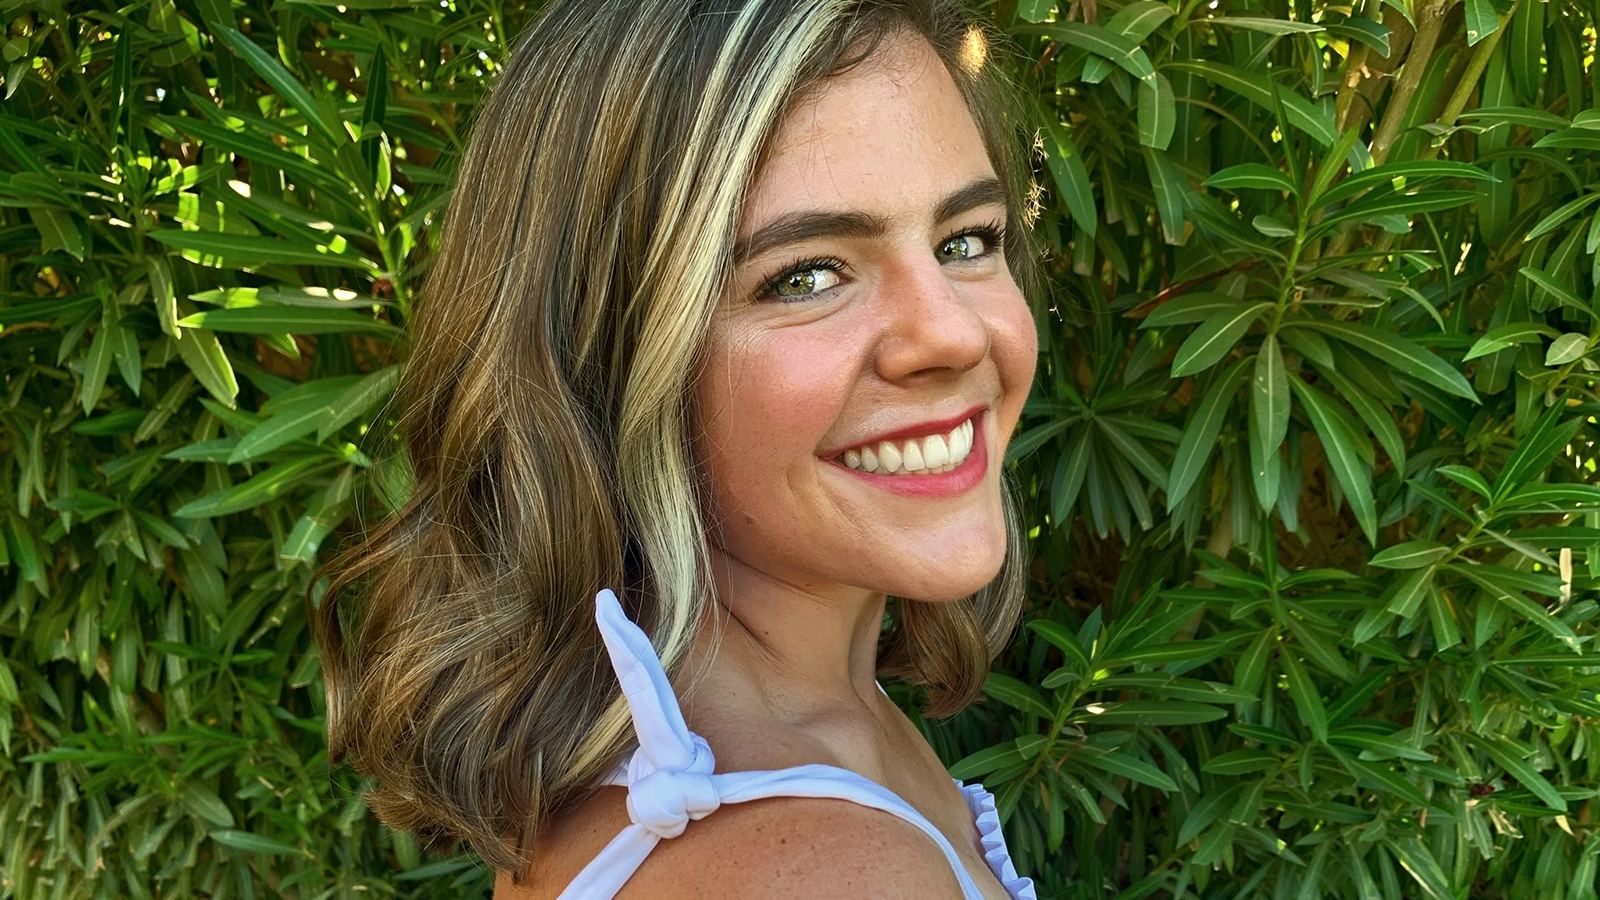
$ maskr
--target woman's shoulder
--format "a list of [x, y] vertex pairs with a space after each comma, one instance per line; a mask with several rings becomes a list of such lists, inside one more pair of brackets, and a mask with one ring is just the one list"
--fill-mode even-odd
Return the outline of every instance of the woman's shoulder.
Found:
[[[798, 797], [783, 797], [722, 806], [704, 819], [691, 822], [681, 836], [659, 842], [615, 900], [716, 900], [720, 898], [782, 898], [786, 900], [835, 900], [842, 896], [875, 900], [954, 900], [962, 895], [958, 880], [939, 847], [916, 827], [886, 812], [846, 801]], [[536, 846], [530, 876], [520, 886], [505, 876], [496, 885], [495, 900], [554, 900], [583, 867], [629, 822], [622, 789], [607, 789], [564, 821]]]

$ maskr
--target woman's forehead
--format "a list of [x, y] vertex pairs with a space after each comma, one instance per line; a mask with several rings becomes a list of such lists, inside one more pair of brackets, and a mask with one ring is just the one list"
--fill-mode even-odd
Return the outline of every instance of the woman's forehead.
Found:
[[858, 212], [886, 219], [931, 212], [954, 189], [995, 176], [982, 137], [955, 82], [934, 50], [918, 36], [887, 37], [872, 55], [850, 70], [817, 83], [795, 104], [780, 125], [757, 173], [741, 220], [740, 237], [745, 238], [772, 219], [799, 210]]

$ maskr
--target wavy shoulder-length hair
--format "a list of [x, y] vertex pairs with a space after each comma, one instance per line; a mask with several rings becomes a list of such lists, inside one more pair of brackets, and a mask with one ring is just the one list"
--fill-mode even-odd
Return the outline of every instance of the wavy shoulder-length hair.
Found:
[[[613, 586], [675, 673], [713, 595], [691, 447], [689, 392], [711, 316], [728, 276], [742, 204], [770, 136], [797, 95], [867, 57], [883, 39], [917, 38], [933, 46], [963, 93], [996, 168], [1012, 191], [1007, 257], [1020, 283], [1030, 282], [1025, 220], [1026, 146], [988, 59], [988, 40], [956, 0], [558, 0], [521, 40], [478, 116], [445, 220], [442, 245], [410, 328], [410, 354], [399, 392], [400, 427], [416, 486], [403, 508], [328, 566], [333, 580], [316, 616], [326, 682], [331, 751], [377, 781], [369, 803], [386, 822], [433, 839], [465, 839], [494, 868], [518, 871], [542, 825], [580, 802], [629, 744], [627, 711], [591, 615], [597, 589]], [[896, 600], [878, 664], [881, 673], [928, 686], [930, 714], [949, 714], [970, 703], [1015, 623], [1021, 600], [1021, 538], [1009, 489], [1010, 552], [998, 579], [974, 596], [952, 604]]]

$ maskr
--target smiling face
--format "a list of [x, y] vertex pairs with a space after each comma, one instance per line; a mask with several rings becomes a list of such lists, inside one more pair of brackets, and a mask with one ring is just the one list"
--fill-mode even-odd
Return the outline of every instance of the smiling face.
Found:
[[930, 601], [958, 599], [979, 590], [995, 576], [1004, 558], [1007, 532], [1000, 494], [1000, 464], [1032, 379], [1037, 347], [1030, 313], [1001, 253], [1007, 198], [957, 86], [930, 47], [915, 37], [891, 36], [863, 63], [814, 87], [783, 121], [757, 174], [740, 222], [734, 272], [715, 318], [694, 390], [696, 450], [708, 481], [717, 565], [822, 595], [864, 590]]

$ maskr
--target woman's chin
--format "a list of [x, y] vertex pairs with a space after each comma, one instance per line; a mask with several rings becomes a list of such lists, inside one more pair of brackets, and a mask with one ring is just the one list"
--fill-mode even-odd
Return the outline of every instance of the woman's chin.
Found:
[[1004, 561], [1005, 545], [1002, 541], [990, 546], [966, 546], [958, 553], [928, 554], [902, 569], [902, 577], [884, 579], [893, 586], [882, 588], [883, 592], [894, 596], [932, 603], [945, 603], [957, 601], [973, 595], [988, 586], [998, 574]]

